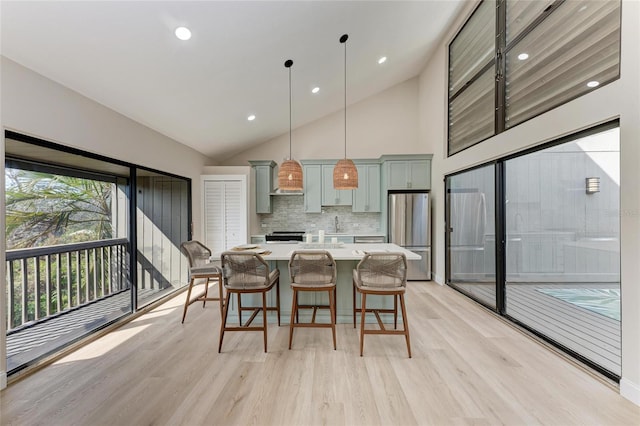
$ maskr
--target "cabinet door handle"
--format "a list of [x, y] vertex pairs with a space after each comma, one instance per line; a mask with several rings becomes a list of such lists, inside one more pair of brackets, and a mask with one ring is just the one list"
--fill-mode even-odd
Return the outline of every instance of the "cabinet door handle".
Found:
[[407, 182], [407, 188], [411, 188], [412, 187], [412, 183], [411, 182]]

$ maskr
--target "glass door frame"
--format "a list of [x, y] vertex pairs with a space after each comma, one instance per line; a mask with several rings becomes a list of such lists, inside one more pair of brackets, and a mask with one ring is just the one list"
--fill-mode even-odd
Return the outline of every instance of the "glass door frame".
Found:
[[[618, 383], [621, 377], [607, 370], [573, 350], [543, 334], [530, 326], [509, 315], [506, 310], [507, 305], [506, 288], [506, 186], [505, 163], [510, 160], [612, 129], [620, 126], [620, 120], [617, 118], [612, 120], [525, 150], [462, 170], [444, 176], [445, 216], [445, 284], [458, 291], [478, 303], [521, 327], [541, 339], [552, 344], [601, 374]], [[495, 191], [495, 239], [496, 307], [488, 305], [477, 297], [452, 283], [451, 276], [451, 238], [450, 217], [451, 213], [450, 196], [450, 178], [473, 170], [494, 165]]]
[[[500, 280], [504, 280], [504, 269], [501, 276], [498, 269], [498, 263], [505, 263], [498, 260], [499, 249], [505, 245], [498, 243], [504, 240], [504, 230], [498, 218], [505, 213], [499, 207], [505, 203], [499, 203], [498, 195], [503, 193], [503, 183], [499, 183], [497, 173], [498, 169], [502, 170], [503, 167], [499, 161], [490, 161], [467, 169], [461, 170], [451, 174], [445, 175], [444, 181], [445, 207], [445, 284], [464, 294], [492, 311], [504, 314], [504, 286], [499, 285]], [[496, 263], [495, 267], [496, 287], [496, 307], [492, 306], [464, 289], [454, 284], [451, 279], [451, 234], [452, 230], [450, 217], [451, 213], [451, 199], [450, 194], [452, 189], [450, 186], [450, 178], [478, 169], [487, 167], [492, 165], [494, 166], [495, 216], [496, 244]], [[503, 304], [498, 304], [499, 300]]]

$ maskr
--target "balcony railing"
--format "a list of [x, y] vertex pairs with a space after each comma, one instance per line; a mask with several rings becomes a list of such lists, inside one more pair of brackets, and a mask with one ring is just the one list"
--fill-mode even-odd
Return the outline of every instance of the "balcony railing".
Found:
[[6, 251], [7, 275], [7, 330], [13, 330], [30, 322], [37, 321], [56, 314], [73, 309], [130, 288], [130, 281], [128, 277], [129, 264], [129, 256], [127, 248], [128, 239], [111, 239], [90, 242]]

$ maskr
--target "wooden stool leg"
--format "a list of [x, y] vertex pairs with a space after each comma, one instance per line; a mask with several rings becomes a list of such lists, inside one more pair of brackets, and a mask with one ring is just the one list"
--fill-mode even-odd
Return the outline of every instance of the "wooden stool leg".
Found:
[[229, 301], [231, 294], [230, 292], [227, 292], [226, 300], [225, 300], [222, 318], [221, 322], [221, 326], [219, 344], [218, 352], [220, 353], [221, 351], [222, 344], [225, 330], [228, 312]]
[[397, 329], [397, 320], [398, 308], [397, 303], [398, 295], [396, 294], [393, 295], [394, 299], [394, 329]]
[[328, 290], [329, 296], [330, 313], [331, 319], [331, 324], [334, 350], [336, 350], [336, 325], [335, 314], [336, 308], [335, 304], [334, 289]]
[[262, 307], [263, 315], [263, 326], [264, 346], [264, 350], [266, 354], [267, 350], [267, 312], [266, 295], [266, 291], [262, 291], [262, 301], [263, 309]]
[[191, 278], [188, 289], [184, 307], [182, 319], [181, 323], [185, 323], [184, 322], [189, 304], [191, 291], [193, 286], [194, 280], [195, 279]]
[[354, 330], [356, 327], [356, 287], [354, 282], [353, 284], [353, 324]]
[[333, 316], [333, 321], [335, 325], [337, 322], [337, 285], [333, 290], [334, 309]]
[[280, 288], [279, 290], [280, 283], [279, 278], [278, 276], [276, 283], [276, 299], [277, 315], [277, 319], [278, 327], [282, 326], [281, 325], [280, 308]]
[[238, 314], [239, 326], [242, 326], [242, 308], [241, 297], [241, 293], [237, 293], [238, 307]]
[[219, 297], [219, 301], [221, 318], [222, 318], [224, 305], [223, 285], [221, 276], [219, 275], [218, 274], [217, 281], [218, 279]]
[[360, 306], [361, 314], [360, 347], [360, 356], [363, 356], [364, 336], [365, 321], [366, 307], [366, 293], [361, 293], [361, 308]]
[[203, 296], [203, 309], [205, 308], [206, 302], [208, 295], [208, 291], [209, 287], [210, 277], [206, 277], [205, 280], [205, 286]]
[[402, 312], [403, 322], [405, 333], [405, 335], [407, 346], [409, 358], [411, 358], [411, 354], [410, 337], [409, 333], [408, 320], [406, 315], [406, 311], [404, 299], [404, 294], [400, 294], [399, 297], [400, 297], [400, 301]]
[[294, 322], [297, 315], [298, 306], [297, 305], [297, 290], [293, 288], [292, 302], [292, 306], [290, 323], [289, 344], [289, 349], [291, 349], [292, 345], [292, 340], [294, 328]]

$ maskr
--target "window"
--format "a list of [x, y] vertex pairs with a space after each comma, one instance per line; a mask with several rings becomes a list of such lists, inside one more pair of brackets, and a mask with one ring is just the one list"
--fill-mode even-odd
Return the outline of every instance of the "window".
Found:
[[191, 207], [191, 184], [189, 179], [143, 168], [130, 164], [5, 130], [4, 146], [5, 152], [6, 283], [3, 290], [7, 295], [7, 371], [12, 374], [129, 314], [139, 308], [187, 284], [187, 261], [180, 251], [180, 242], [190, 239]]
[[508, 0], [504, 1], [484, 0], [451, 43], [449, 49], [449, 121], [448, 154], [452, 155], [481, 141], [584, 94], [618, 78], [620, 71], [620, 0], [555, 0]]
[[449, 48], [450, 65], [449, 70], [449, 148], [450, 154], [460, 151], [482, 140], [494, 135], [494, 97], [495, 85], [494, 81], [495, 67], [495, 39], [493, 25], [495, 21], [495, 0], [484, 0], [451, 44]]

